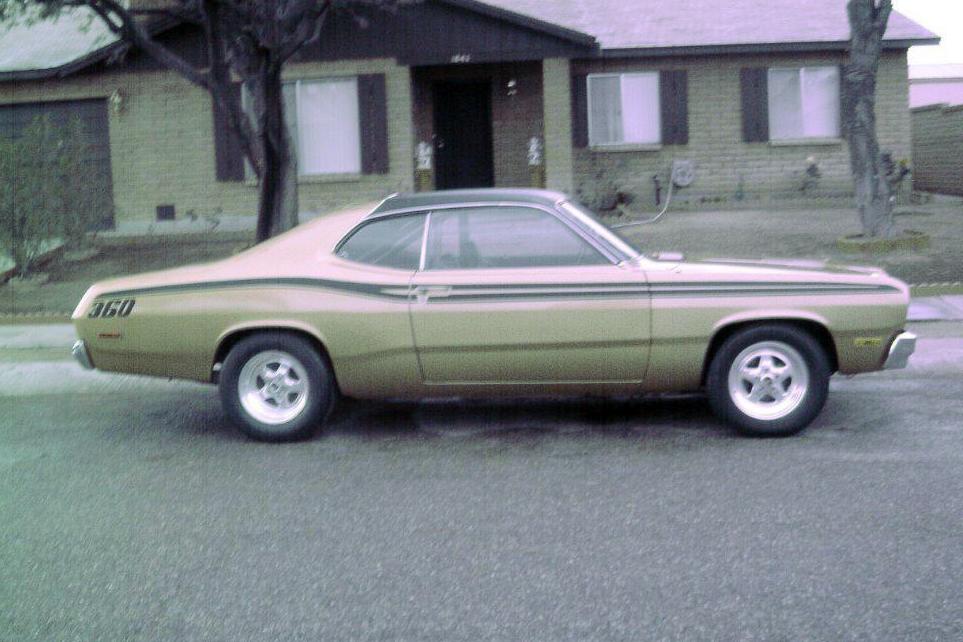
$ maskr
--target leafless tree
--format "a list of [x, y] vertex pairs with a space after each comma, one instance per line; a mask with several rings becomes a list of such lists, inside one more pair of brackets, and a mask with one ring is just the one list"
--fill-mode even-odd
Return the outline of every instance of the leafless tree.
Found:
[[893, 205], [892, 163], [887, 163], [881, 154], [878, 141], [875, 110], [877, 73], [882, 50], [882, 41], [892, 9], [892, 0], [849, 0], [847, 7], [851, 32], [850, 57], [843, 74], [843, 124], [849, 146], [856, 201], [864, 236], [889, 238], [895, 236]]
[[[41, 20], [65, 9], [81, 7], [89, 9], [122, 40], [210, 93], [215, 109], [237, 136], [242, 150], [260, 184], [256, 239], [260, 242], [297, 224], [297, 171], [294, 145], [285, 126], [281, 76], [282, 66], [306, 45], [318, 40], [326, 16], [333, 10], [359, 4], [389, 7], [397, 5], [402, 0], [129, 0], [0, 0], [0, 18], [7, 18], [18, 12], [33, 13]], [[162, 21], [174, 21], [198, 25], [203, 36], [206, 56], [204, 67], [193, 64], [172, 47], [166, 46], [155, 38], [153, 26]], [[249, 99], [245, 105], [232, 86], [235, 81], [242, 82]]]

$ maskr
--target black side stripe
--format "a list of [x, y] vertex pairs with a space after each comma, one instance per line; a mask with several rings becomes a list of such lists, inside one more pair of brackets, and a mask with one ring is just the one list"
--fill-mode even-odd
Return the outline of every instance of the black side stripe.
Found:
[[141, 295], [168, 294], [218, 289], [280, 287], [305, 287], [343, 291], [363, 295], [384, 297], [404, 300], [408, 298], [406, 285], [385, 285], [305, 278], [259, 278], [251, 279], [229, 280], [155, 286], [101, 293], [98, 297], [131, 297]]
[[[717, 297], [754, 296], [797, 296], [827, 294], [875, 294], [900, 291], [890, 285], [811, 283], [735, 282], [725, 283], [708, 283], [690, 282], [653, 285], [622, 283], [523, 284], [487, 284], [453, 285], [444, 297], [429, 299], [435, 302], [474, 300], [499, 300], [525, 298], [572, 298], [642, 296], [670, 297], [712, 296]], [[375, 284], [307, 278], [260, 278], [165, 285], [104, 292], [97, 297], [133, 297], [141, 295], [168, 294], [220, 289], [277, 287], [302, 287], [324, 289], [402, 301], [417, 293], [404, 284]]]

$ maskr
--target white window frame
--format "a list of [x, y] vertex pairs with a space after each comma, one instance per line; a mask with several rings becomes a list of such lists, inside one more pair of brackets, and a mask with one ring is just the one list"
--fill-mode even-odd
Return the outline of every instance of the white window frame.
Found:
[[[662, 144], [661, 84], [661, 79], [659, 71], [642, 71], [637, 72], [600, 73], [588, 74], [586, 82], [587, 122], [589, 143], [590, 147], [635, 147], [658, 146]], [[656, 90], [656, 108], [654, 113], [656, 137], [654, 140], [644, 141], [597, 142], [597, 137], [593, 129], [593, 103], [591, 85], [594, 79], [619, 77], [619, 95], [621, 100], [623, 78], [631, 76], [643, 76], [654, 77]]]
[[[348, 80], [355, 80], [355, 89], [358, 94], [359, 102], [361, 98], [357, 83], [358, 76], [344, 76], [308, 77], [282, 81], [282, 93], [284, 87], [293, 85], [295, 94], [295, 114], [296, 124], [299, 132], [302, 123], [300, 89], [302, 84], [307, 83], [340, 82]], [[298, 161], [298, 178], [352, 176], [360, 175], [362, 171], [362, 140], [363, 132], [361, 131], [360, 110], [356, 117], [356, 122], [358, 129], [359, 158], [357, 170], [346, 172], [322, 173], [308, 173], [303, 170], [300, 160], [303, 156], [300, 147], [300, 134], [293, 141], [295, 149], [295, 157]], [[242, 108], [247, 111], [250, 99], [247, 90], [242, 88]], [[249, 163], [245, 159], [245, 175], [249, 181], [255, 179], [254, 173]], [[290, 118], [290, 113], [285, 115]]]
[[799, 101], [801, 112], [800, 116], [803, 120], [803, 127], [805, 131], [805, 119], [807, 115], [805, 108], [806, 98], [804, 94], [805, 88], [805, 75], [807, 70], [822, 70], [831, 69], [836, 71], [836, 113], [835, 132], [828, 135], [822, 135], [808, 136], [804, 133], [798, 136], [786, 137], [777, 137], [773, 135], [773, 110], [770, 98], [767, 94], [767, 102], [768, 124], [770, 135], [770, 140], [776, 143], [785, 142], [812, 140], [819, 140], [834, 141], [840, 138], [842, 128], [841, 124], [842, 114], [839, 106], [842, 88], [841, 86], [842, 80], [838, 65], [809, 65], [807, 66], [791, 67], [787, 66], [771, 67], [767, 69], [767, 86], [772, 87], [772, 76], [774, 72], [797, 72], [799, 79]]

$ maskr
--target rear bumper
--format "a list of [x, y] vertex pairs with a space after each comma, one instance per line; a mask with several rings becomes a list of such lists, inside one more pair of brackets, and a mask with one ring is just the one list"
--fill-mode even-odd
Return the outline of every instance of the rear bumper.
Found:
[[916, 345], [917, 336], [909, 332], [901, 332], [894, 340], [890, 347], [888, 356], [884, 364], [884, 369], [900, 369], [906, 367], [910, 356], [914, 353]]
[[81, 340], [77, 340], [73, 345], [71, 352], [73, 356], [82, 367], [87, 370], [93, 370], [94, 366], [90, 357], [85, 341]]

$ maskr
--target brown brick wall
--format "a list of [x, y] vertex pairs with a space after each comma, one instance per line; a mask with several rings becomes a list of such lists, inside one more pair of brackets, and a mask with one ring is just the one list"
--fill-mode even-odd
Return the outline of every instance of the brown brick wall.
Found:
[[[704, 208], [764, 206], [773, 203], [789, 203], [800, 200], [806, 158], [813, 155], [818, 161], [822, 176], [814, 195], [818, 198], [847, 198], [851, 190], [847, 144], [841, 140], [820, 144], [743, 143], [741, 129], [740, 70], [745, 67], [835, 65], [846, 61], [841, 54], [789, 54], [761, 56], [713, 56], [674, 58], [577, 61], [572, 64], [575, 73], [684, 69], [688, 71], [689, 144], [644, 151], [612, 151], [574, 150], [575, 189], [589, 201], [593, 192], [607, 185], [636, 196], [635, 208], [643, 211], [655, 208], [652, 175], [661, 175], [664, 196], [673, 159], [691, 159], [696, 165], [696, 182], [676, 195], [680, 202]], [[910, 157], [910, 128], [906, 52], [886, 52], [880, 66], [877, 105], [878, 129], [882, 150], [891, 150], [897, 160]]]
[[963, 106], [935, 105], [914, 109], [912, 113], [913, 165], [914, 170], [913, 185], [916, 190], [963, 196]]

